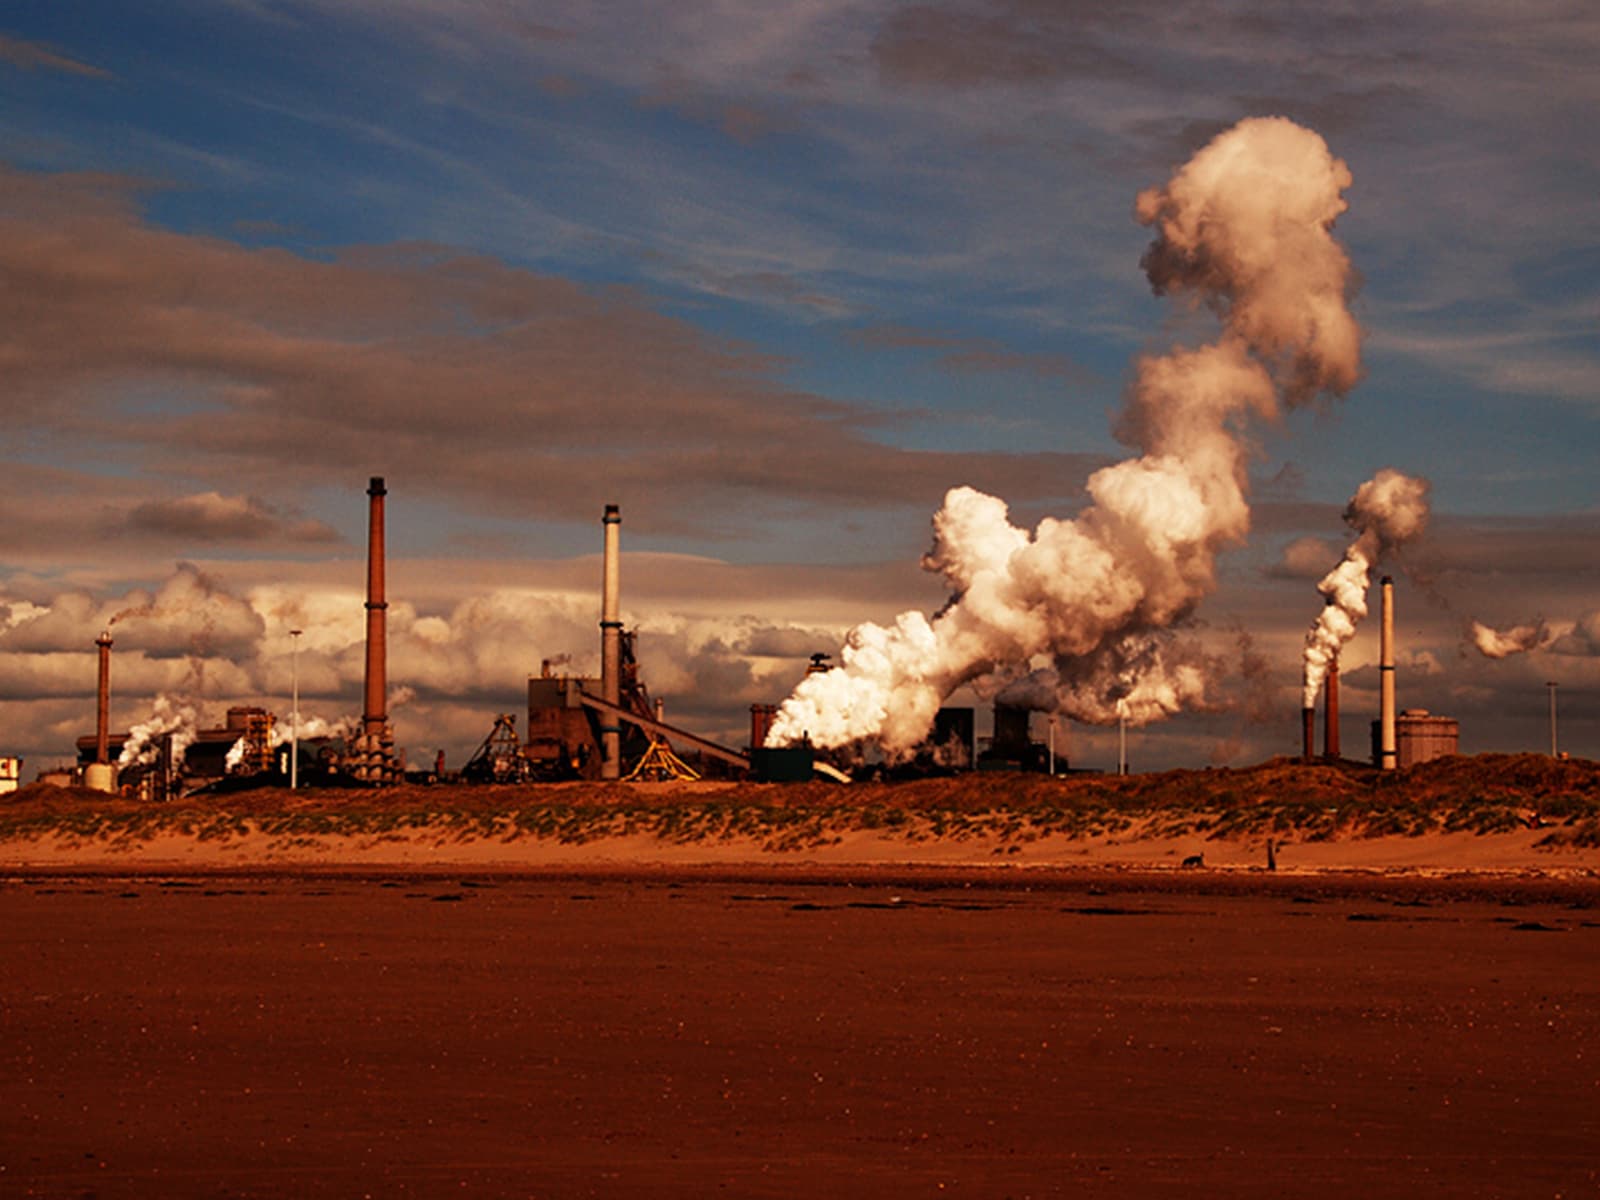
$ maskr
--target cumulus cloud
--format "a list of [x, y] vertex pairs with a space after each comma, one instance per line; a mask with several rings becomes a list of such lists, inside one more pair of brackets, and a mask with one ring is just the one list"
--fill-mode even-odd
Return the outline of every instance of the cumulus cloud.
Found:
[[133, 506], [125, 516], [126, 528], [133, 533], [147, 532], [200, 542], [239, 542], [283, 541], [312, 543], [328, 543], [340, 541], [339, 535], [323, 522], [295, 518], [255, 496], [226, 496], [213, 491], [170, 499], [146, 501]]
[[[298, 669], [304, 717], [333, 721], [359, 709], [364, 677], [364, 594], [358, 568], [349, 582], [229, 582], [192, 564], [180, 564], [157, 587], [105, 593], [78, 588], [31, 600], [0, 591], [0, 711], [11, 711], [7, 752], [63, 752], [92, 726], [97, 651], [92, 641], [103, 627], [112, 632], [112, 710], [116, 727], [147, 726], [145, 745], [178, 728], [212, 728], [234, 704], [262, 704], [286, 719], [292, 665]], [[389, 704], [402, 743], [462, 753], [484, 736], [495, 713], [521, 710], [528, 680], [550, 658], [562, 673], [593, 677], [599, 668], [595, 563], [585, 560], [570, 580], [551, 579], [542, 587], [499, 586], [455, 598], [391, 599], [389, 611]], [[637, 649], [646, 684], [668, 700], [675, 718], [704, 735], [740, 742], [747, 727], [750, 703], [775, 700], [801, 675], [808, 654], [837, 640], [838, 629], [820, 630], [739, 612], [683, 611], [654, 595], [644, 609], [625, 604], [624, 619], [638, 634]], [[646, 597], [648, 556], [639, 556], [635, 594]], [[717, 574], [714, 564], [700, 564], [701, 583]], [[660, 581], [669, 594], [678, 587], [667, 572]], [[729, 568], [728, 580], [749, 574], [748, 568]]]

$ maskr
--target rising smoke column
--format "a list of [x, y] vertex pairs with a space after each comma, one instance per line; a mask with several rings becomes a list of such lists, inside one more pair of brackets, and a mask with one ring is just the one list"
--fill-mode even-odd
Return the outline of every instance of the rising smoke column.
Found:
[[155, 698], [150, 717], [132, 727], [116, 764], [120, 770], [134, 765], [145, 766], [154, 763], [159, 752], [162, 739], [170, 733], [173, 760], [181, 763], [185, 751], [198, 737], [198, 713], [193, 706], [178, 698], [162, 693]]
[[1059, 707], [1084, 721], [1153, 720], [1201, 698], [1205, 674], [1192, 663], [1173, 663], [1162, 632], [1187, 616], [1215, 584], [1214, 556], [1249, 533], [1245, 428], [1319, 392], [1344, 393], [1360, 376], [1358, 329], [1346, 308], [1349, 260], [1330, 234], [1351, 176], [1318, 135], [1282, 118], [1251, 118], [1218, 136], [1162, 187], [1139, 194], [1135, 215], [1157, 234], [1142, 263], [1156, 292], [1192, 296], [1216, 312], [1224, 328], [1216, 343], [1140, 360], [1116, 432], [1138, 454], [1089, 477], [1089, 506], [1073, 520], [1046, 519], [1031, 533], [1010, 524], [1005, 502], [967, 487], [952, 488], [934, 519], [934, 544], [922, 565], [943, 577], [953, 596], [935, 618], [903, 612], [888, 629], [868, 622], [849, 632], [838, 669], [807, 677], [778, 711], [767, 744], [786, 745], [806, 735], [822, 747], [875, 738], [890, 754], [904, 753], [924, 737], [941, 702], [956, 688], [981, 676], [1020, 671], [1042, 656], [1052, 661]]
[[1344, 512], [1344, 520], [1358, 533], [1339, 564], [1316, 585], [1328, 601], [1305, 637], [1303, 708], [1313, 708], [1329, 668], [1367, 613], [1367, 595], [1371, 569], [1383, 556], [1424, 532], [1429, 516], [1428, 481], [1386, 467], [1360, 486]]

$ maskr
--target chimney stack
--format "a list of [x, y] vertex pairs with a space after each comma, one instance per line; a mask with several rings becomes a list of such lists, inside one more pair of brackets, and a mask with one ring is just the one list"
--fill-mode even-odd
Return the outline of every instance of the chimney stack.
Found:
[[384, 499], [386, 491], [383, 477], [371, 477], [369, 489], [369, 524], [366, 631], [365, 693], [362, 732], [366, 737], [375, 739], [370, 748], [382, 741], [387, 722], [386, 703], [386, 628]]
[[1313, 761], [1315, 756], [1315, 707], [1304, 707], [1302, 711], [1302, 761], [1308, 763]]
[[387, 663], [386, 630], [385, 562], [384, 478], [372, 476], [370, 484], [367, 599], [366, 604], [366, 651], [364, 701], [361, 728], [354, 744], [354, 776], [366, 782], [376, 784], [393, 782], [399, 772], [394, 753], [392, 730], [388, 722], [386, 669]]
[[109, 703], [110, 681], [110, 650], [114, 640], [107, 629], [94, 641], [98, 649], [98, 669], [96, 747], [95, 764], [109, 764]]
[[1330, 760], [1338, 760], [1341, 756], [1339, 696], [1339, 669], [1338, 660], [1335, 656], [1329, 663], [1325, 685], [1325, 703], [1324, 756]]
[[750, 746], [751, 750], [764, 748], [766, 740], [777, 711], [777, 705], [757, 703], [750, 706], [751, 725], [750, 738]]
[[[605, 507], [603, 519], [604, 540], [602, 592], [602, 657], [601, 698], [613, 706], [620, 705], [621, 625], [619, 612], [620, 536], [620, 513], [617, 505], [610, 504]], [[618, 717], [603, 713], [600, 724], [602, 761], [601, 779], [614, 780], [620, 778], [621, 732]]]
[[1397, 766], [1393, 582], [1391, 577], [1386, 575], [1381, 580], [1380, 690], [1380, 721], [1378, 767], [1383, 770], [1393, 770]]

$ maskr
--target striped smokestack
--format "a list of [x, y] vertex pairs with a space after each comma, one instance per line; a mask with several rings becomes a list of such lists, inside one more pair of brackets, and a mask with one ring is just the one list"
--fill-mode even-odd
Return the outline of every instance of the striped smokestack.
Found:
[[362, 733], [372, 740], [368, 745], [374, 749], [383, 742], [387, 723], [386, 700], [386, 630], [384, 504], [386, 492], [383, 477], [371, 477], [369, 489], [369, 525], [366, 632], [365, 692]]
[[1387, 575], [1381, 579], [1380, 689], [1380, 722], [1378, 766], [1384, 770], [1394, 770], [1397, 764], [1396, 743], [1396, 719], [1393, 580]]
[[[606, 505], [603, 518], [604, 540], [602, 592], [602, 657], [601, 698], [613, 706], [620, 704], [621, 633], [620, 608], [620, 514], [617, 504]], [[601, 778], [611, 780], [620, 778], [620, 726], [615, 716], [602, 713], [600, 726], [602, 758]]]

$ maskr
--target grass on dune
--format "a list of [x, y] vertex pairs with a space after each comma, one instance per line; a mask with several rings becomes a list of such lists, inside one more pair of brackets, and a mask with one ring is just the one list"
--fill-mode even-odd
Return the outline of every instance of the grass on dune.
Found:
[[1181, 771], [1123, 777], [981, 773], [897, 783], [631, 785], [578, 783], [513, 786], [407, 786], [369, 790], [262, 790], [149, 805], [80, 789], [31, 785], [0, 799], [0, 840], [46, 836], [131, 842], [166, 834], [224, 841], [256, 831], [288, 846], [335, 835], [384, 840], [424, 832], [440, 841], [546, 839], [577, 845], [605, 837], [642, 835], [680, 844], [749, 838], [774, 851], [819, 846], [860, 831], [910, 841], [987, 839], [1011, 848], [1044, 838], [1193, 836], [1220, 839], [1276, 838], [1297, 841], [1464, 832], [1489, 835], [1536, 825], [1546, 845], [1600, 846], [1600, 763], [1527, 754], [1454, 757], [1387, 774], [1363, 765], [1275, 759], [1253, 767]]

